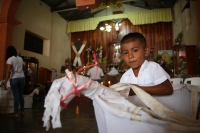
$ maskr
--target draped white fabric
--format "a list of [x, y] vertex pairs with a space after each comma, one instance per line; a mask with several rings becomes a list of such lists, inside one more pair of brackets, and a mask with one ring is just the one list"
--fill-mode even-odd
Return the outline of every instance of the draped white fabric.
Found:
[[[107, 133], [110, 128], [102, 129], [102, 132], [100, 131], [100, 127], [103, 123], [97, 119], [111, 120], [110, 119], [104, 118], [101, 118], [105, 116], [115, 118], [120, 122], [127, 121], [133, 123], [127, 126], [136, 128], [138, 128], [134, 130], [139, 132], [146, 131], [142, 129], [149, 129], [148, 133], [158, 132], [161, 133], [173, 133], [177, 132], [196, 133], [200, 132], [200, 121], [194, 119], [180, 114], [175, 112], [163, 105], [150, 95], [139, 88], [131, 85], [125, 84], [116, 84], [110, 88], [103, 86], [94, 80], [86, 89], [85, 89], [80, 93], [92, 99], [96, 105], [94, 107], [98, 106], [101, 110], [96, 112], [97, 121], [99, 128], [100, 133]], [[53, 128], [61, 127], [60, 116], [60, 111], [63, 109], [60, 105], [60, 101], [61, 97], [65, 96], [74, 90], [69, 81], [64, 77], [54, 81], [47, 96], [45, 100], [45, 110], [43, 118], [44, 125], [48, 131], [50, 125], [49, 121], [52, 116], [52, 121]], [[129, 102], [126, 98], [130, 87], [132, 88], [137, 95], [145, 104], [149, 108], [143, 107], [138, 107], [133, 103]], [[89, 82], [91, 80], [88, 78], [83, 76], [77, 75], [77, 81], [76, 85], [79, 87]], [[124, 124], [120, 123], [123, 125], [118, 126], [122, 129], [127, 133], [132, 133], [134, 131], [129, 131], [129, 128], [125, 129]], [[64, 103], [69, 103], [75, 95], [73, 94], [66, 99]], [[117, 125], [110, 125], [113, 129], [115, 126], [118, 130]], [[196, 88], [196, 92], [199, 90]], [[120, 90], [122, 92], [116, 92]], [[97, 109], [95, 107], [95, 112]], [[140, 126], [137, 125], [138, 122]], [[108, 133], [113, 133], [112, 131]]]

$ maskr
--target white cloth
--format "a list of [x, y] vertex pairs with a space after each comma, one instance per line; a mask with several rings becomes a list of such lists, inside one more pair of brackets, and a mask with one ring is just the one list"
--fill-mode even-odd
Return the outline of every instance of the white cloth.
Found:
[[82, 61], [81, 63], [80, 55], [82, 52], [85, 46], [85, 42], [84, 42], [79, 50], [80, 51], [77, 51], [75, 46], [74, 45], [73, 43], [72, 47], [76, 55], [75, 59], [73, 63], [73, 67], [74, 65], [75, 67], [78, 61], [78, 65], [81, 66], [82, 66]]
[[149, 62], [146, 60], [145, 60], [141, 67], [139, 71], [138, 77], [135, 77], [134, 73], [133, 72], [132, 68], [131, 68], [126, 72], [123, 74], [120, 80], [120, 83], [124, 83], [135, 84], [142, 86], [152, 86], [157, 85], [163, 82], [168, 79], [169, 81], [170, 79], [170, 77], [160, 65], [154, 62]]
[[[9, 88], [6, 90], [2, 87], [0, 85], [0, 99], [4, 99], [13, 98], [13, 97], [12, 93], [11, 88]], [[0, 104], [0, 106], [1, 106], [1, 105]]]
[[119, 74], [118, 73], [118, 72], [116, 68], [114, 67], [112, 67], [110, 72], [108, 73], [107, 74], [112, 76], [113, 74], [113, 76]]
[[[111, 114], [122, 119], [132, 120], [135, 121], [139, 121], [143, 123], [147, 123], [153, 125], [158, 126], [162, 128], [162, 132], [158, 133], [169, 133], [182, 132], [193, 133], [200, 132], [200, 121], [191, 119], [191, 118], [183, 116], [172, 111], [166, 107], [161, 104], [144, 91], [135, 86], [131, 85], [132, 88], [135, 92], [141, 99], [151, 110], [147, 108], [139, 108], [125, 99], [124, 95], [124, 91], [122, 94], [107, 87], [103, 86], [97, 82], [93, 82], [87, 87], [80, 93], [88, 97], [97, 102], [99, 106], [103, 109], [107, 111]], [[51, 120], [53, 128], [61, 127], [60, 116], [60, 112], [62, 109], [60, 102], [61, 98], [71, 93], [74, 89], [65, 76], [64, 78], [56, 79], [53, 83], [51, 87], [45, 100], [45, 109], [43, 117], [44, 125], [48, 131], [50, 124], [50, 120]], [[77, 84], [76, 82], [77, 87], [84, 85], [90, 81], [90, 79], [81, 75], [77, 75], [76, 78]], [[120, 84], [115, 86], [119, 89], [124, 90], [123, 85], [126, 89], [131, 87], [127, 84]], [[75, 96], [75, 94], [71, 94], [64, 102], [68, 104]], [[153, 127], [149, 130], [156, 131]], [[70, 76], [68, 76], [71, 80]], [[125, 89], [128, 91], [130, 90]], [[148, 125], [145, 126], [148, 127]]]
[[39, 95], [39, 89], [37, 88], [35, 88], [33, 92], [28, 95], [29, 96], [33, 96], [36, 95], [34, 94]]
[[[190, 91], [192, 87], [190, 86], [187, 87], [187, 85], [181, 84], [172, 84], [174, 90], [172, 95], [158, 96], [153, 96], [155, 99], [159, 101], [159, 102], [175, 112], [176, 112], [185, 116], [190, 117], [191, 111], [192, 101], [191, 103], [192, 95], [191, 91]], [[141, 100], [137, 95], [132, 95], [134, 96], [128, 96], [128, 100], [133, 103], [137, 106], [142, 107], [147, 107]], [[200, 87], [199, 86], [198, 91], [200, 91]], [[197, 102], [196, 100], [197, 104], [198, 104], [198, 99]]]
[[19, 78], [24, 77], [23, 66], [23, 59], [21, 57], [17, 56], [15, 56], [17, 57], [13, 56], [9, 58], [8, 57], [7, 64], [13, 65], [12, 66], [11, 72], [12, 71], [10, 79], [11, 77], [11, 79], [15, 78]]
[[[103, 75], [104, 77], [104, 74], [102, 70], [102, 69], [97, 66], [95, 66], [90, 69], [89, 70], [87, 73], [88, 76], [90, 76], [90, 78], [96, 80], [100, 80]], [[96, 75], [96, 79], [95, 77]]]
[[[0, 83], [0, 87], [2, 87], [5, 91], [3, 84], [4, 86], [5, 80], [1, 80]], [[6, 84], [8, 84], [6, 86], [7, 88], [5, 89], [10, 89], [11, 88], [10, 84], [10, 80], [8, 80]]]

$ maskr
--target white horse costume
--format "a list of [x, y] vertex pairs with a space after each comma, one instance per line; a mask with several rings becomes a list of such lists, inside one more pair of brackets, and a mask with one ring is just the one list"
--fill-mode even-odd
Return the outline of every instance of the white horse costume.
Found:
[[[53, 127], [54, 128], [62, 127], [60, 120], [60, 113], [63, 108], [61, 105], [68, 104], [79, 92], [84, 95], [92, 99], [95, 104], [104, 111], [100, 111], [99, 113], [106, 112], [114, 117], [116, 117], [122, 121], [127, 121], [132, 122], [133, 130], [123, 129], [125, 125], [112, 125], [112, 128], [120, 128], [125, 131], [118, 131], [118, 133], [142, 133], [146, 132], [151, 133], [175, 133], [179, 132], [192, 133], [200, 133], [200, 121], [185, 116], [178, 113], [174, 112], [166, 107], [160, 103], [150, 95], [141, 89], [135, 86], [127, 84], [115, 84], [109, 88], [100, 84], [95, 81], [91, 82], [91, 79], [80, 75], [75, 75], [67, 70], [66, 71], [67, 76], [59, 79], [55, 79], [46, 97], [44, 107], [46, 108], [43, 116], [44, 126], [47, 131], [50, 127], [50, 119]], [[135, 93], [144, 103], [149, 108], [143, 107], [138, 107], [133, 104], [126, 99], [128, 95], [129, 89], [131, 87]], [[106, 133], [109, 131], [98, 125], [102, 125], [98, 120], [101, 115], [95, 113], [97, 120], [98, 127], [100, 133]], [[194, 95], [198, 95], [198, 91], [193, 91]], [[193, 111], [192, 116], [196, 115], [196, 111]], [[137, 125], [140, 125], [140, 129], [138, 129]], [[115, 133], [111, 131], [110, 131], [110, 133]], [[191, 110], [196, 110], [195, 108]]]

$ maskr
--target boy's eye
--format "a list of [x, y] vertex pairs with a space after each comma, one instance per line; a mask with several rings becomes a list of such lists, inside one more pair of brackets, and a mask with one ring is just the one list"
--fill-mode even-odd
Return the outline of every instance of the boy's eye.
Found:
[[133, 49], [133, 51], [134, 53], [138, 51], [137, 49]]

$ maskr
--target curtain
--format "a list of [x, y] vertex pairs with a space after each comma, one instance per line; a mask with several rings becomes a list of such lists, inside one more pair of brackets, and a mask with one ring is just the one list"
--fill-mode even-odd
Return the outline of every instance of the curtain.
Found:
[[162, 9], [158, 9], [141, 11], [128, 13], [124, 14], [120, 14], [105, 16], [92, 18], [80, 20], [74, 21], [69, 21], [67, 25], [67, 31], [68, 33], [75, 32], [87, 31], [91, 30], [95, 30], [100, 22], [103, 21], [122, 18], [128, 18], [133, 25], [137, 25], [150, 24], [160, 22], [172, 22], [172, 16], [171, 9], [169, 8], [166, 8]]
[[[111, 32], [107, 32], [99, 30], [100, 25], [99, 24], [95, 30], [86, 31], [82, 32], [75, 32], [71, 33], [71, 41], [75, 43], [79, 40], [82, 42], [85, 41], [90, 42], [91, 46], [92, 46], [92, 50], [96, 51], [97, 47], [99, 47], [99, 44], [102, 43], [103, 49], [103, 57], [107, 57], [108, 59], [110, 45], [114, 42], [119, 42], [122, 38], [125, 35], [131, 32], [138, 32], [142, 33], [145, 37], [146, 38], [147, 46], [150, 48], [154, 55], [154, 57], [158, 55], [158, 50], [172, 50], [173, 42], [172, 26], [172, 22], [160, 22], [151, 24], [137, 25], [133, 25], [130, 21], [129, 19], [126, 19], [121, 22], [121, 24], [119, 32], [118, 37], [117, 39], [117, 34], [114, 28], [114, 24], [115, 23], [109, 22], [109, 23], [113, 28]], [[80, 57], [83, 65], [85, 65], [87, 60], [87, 52], [88, 44], [87, 44], [84, 49]], [[75, 58], [75, 54], [71, 47], [71, 56], [72, 62]]]

